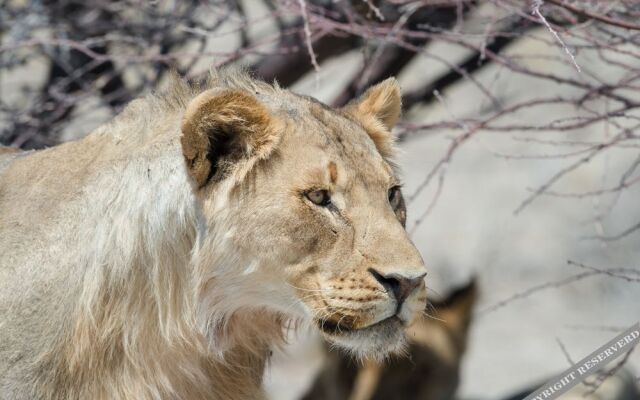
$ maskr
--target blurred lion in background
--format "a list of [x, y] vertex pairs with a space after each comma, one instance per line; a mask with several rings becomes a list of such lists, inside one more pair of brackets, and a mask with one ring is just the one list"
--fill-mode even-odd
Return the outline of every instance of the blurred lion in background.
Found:
[[282, 342], [283, 330], [292, 322], [315, 325], [327, 340], [362, 358], [381, 359], [406, 347], [405, 328], [425, 310], [425, 264], [404, 229], [406, 212], [399, 179], [392, 162], [394, 137], [390, 132], [400, 115], [401, 99], [398, 83], [391, 78], [369, 89], [362, 97], [339, 110], [254, 79], [236, 70], [215, 71], [207, 84], [191, 86], [177, 79], [169, 91], [133, 101], [121, 114], [80, 140], [33, 152], [1, 151], [0, 164], [0, 397], [4, 399], [261, 399], [263, 370], [272, 348]]

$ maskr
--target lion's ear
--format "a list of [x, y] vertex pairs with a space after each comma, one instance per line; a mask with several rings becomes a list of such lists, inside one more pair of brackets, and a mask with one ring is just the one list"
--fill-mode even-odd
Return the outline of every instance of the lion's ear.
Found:
[[181, 144], [189, 174], [200, 188], [209, 181], [222, 179], [237, 162], [248, 159], [264, 159], [270, 154], [278, 141], [279, 137], [272, 115], [254, 96], [242, 90], [226, 89], [211, 89], [202, 93], [192, 100], [187, 107], [182, 122], [182, 131]]
[[389, 78], [384, 81], [375, 85], [369, 89], [359, 98], [345, 106], [344, 110], [362, 123], [365, 129], [374, 142], [378, 150], [383, 156], [387, 157], [393, 155], [393, 147], [394, 137], [391, 131], [399, 119], [401, 114], [401, 93], [399, 85], [395, 78]]

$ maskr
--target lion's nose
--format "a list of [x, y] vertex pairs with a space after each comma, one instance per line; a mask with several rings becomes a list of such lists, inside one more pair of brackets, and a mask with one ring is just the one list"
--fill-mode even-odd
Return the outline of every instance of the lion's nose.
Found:
[[388, 293], [392, 293], [398, 304], [398, 309], [414, 290], [420, 286], [426, 274], [424, 273], [415, 277], [406, 277], [395, 273], [383, 275], [370, 267], [369, 271], [374, 277], [384, 288]]

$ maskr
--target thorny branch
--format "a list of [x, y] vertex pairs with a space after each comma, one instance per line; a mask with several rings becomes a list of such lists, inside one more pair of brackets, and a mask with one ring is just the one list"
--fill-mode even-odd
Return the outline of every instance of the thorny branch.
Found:
[[478, 315], [482, 316], [491, 313], [516, 301], [522, 300], [540, 292], [569, 285], [584, 279], [597, 276], [605, 276], [631, 283], [640, 283], [640, 269], [630, 268], [616, 268], [606, 269], [589, 266], [579, 262], [568, 260], [567, 264], [587, 271], [575, 273], [563, 279], [559, 280], [542, 283], [523, 290], [520, 290], [514, 294], [487, 307], [479, 311]]

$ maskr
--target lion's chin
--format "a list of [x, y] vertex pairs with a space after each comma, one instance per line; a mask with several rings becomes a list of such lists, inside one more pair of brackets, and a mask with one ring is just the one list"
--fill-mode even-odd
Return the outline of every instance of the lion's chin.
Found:
[[358, 358], [364, 358], [383, 359], [392, 354], [400, 353], [406, 348], [405, 327], [401, 320], [397, 316], [393, 316], [366, 327], [357, 329], [348, 329], [325, 322], [318, 324], [323, 335], [329, 342], [348, 351]]

